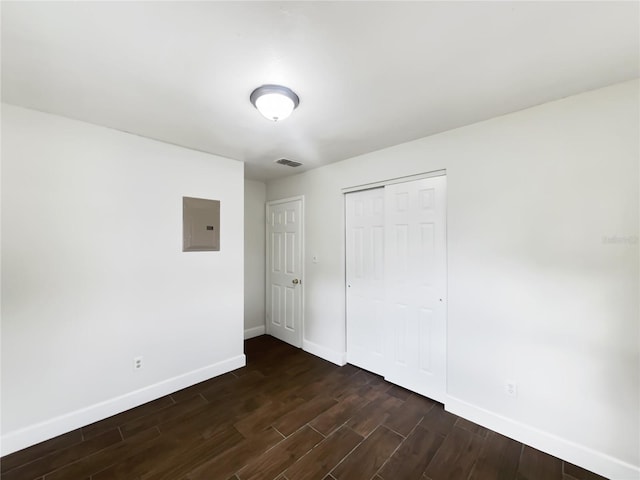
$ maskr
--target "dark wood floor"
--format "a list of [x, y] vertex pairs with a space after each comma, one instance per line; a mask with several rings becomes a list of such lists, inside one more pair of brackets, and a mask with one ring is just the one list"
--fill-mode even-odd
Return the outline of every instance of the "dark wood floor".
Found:
[[338, 367], [267, 336], [246, 341], [247, 367], [197, 385], [3, 458], [1, 464], [2, 480], [157, 480], [246, 480], [250, 479], [305, 480], [443, 480], [464, 479], [487, 480], [593, 480], [601, 477], [526, 446], [444, 411], [442, 405], [386, 382], [377, 376], [352, 366]]

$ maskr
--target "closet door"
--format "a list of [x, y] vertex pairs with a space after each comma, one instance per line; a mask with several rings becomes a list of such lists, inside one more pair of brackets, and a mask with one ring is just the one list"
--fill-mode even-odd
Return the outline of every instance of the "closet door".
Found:
[[440, 176], [404, 183], [385, 186], [385, 279], [384, 286], [386, 302], [386, 348], [385, 377], [391, 382], [441, 402], [445, 400], [446, 386], [446, 176]]
[[384, 301], [384, 188], [378, 188], [345, 195], [346, 227], [346, 260], [347, 359], [349, 363], [380, 374], [384, 374], [384, 346], [383, 323]]

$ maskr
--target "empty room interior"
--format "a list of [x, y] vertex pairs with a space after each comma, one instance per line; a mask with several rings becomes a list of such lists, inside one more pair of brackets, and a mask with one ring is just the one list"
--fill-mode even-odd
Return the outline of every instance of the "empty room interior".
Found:
[[639, 1], [199, 2], [1, 2], [1, 477], [10, 480], [206, 479], [351, 480], [548, 480], [640, 480], [640, 5]]

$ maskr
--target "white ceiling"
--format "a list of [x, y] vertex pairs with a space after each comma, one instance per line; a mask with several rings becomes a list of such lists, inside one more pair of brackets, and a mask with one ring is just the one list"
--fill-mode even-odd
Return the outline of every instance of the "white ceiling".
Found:
[[[639, 77], [639, 2], [111, 2], [2, 2], [2, 101], [97, 124], [246, 162], [246, 178], [266, 181], [591, 89]], [[288, 119], [275, 124], [263, 118], [248, 101], [251, 90], [267, 82], [287, 85], [300, 95], [301, 105]], [[304, 163], [296, 169], [273, 164], [282, 157]]]

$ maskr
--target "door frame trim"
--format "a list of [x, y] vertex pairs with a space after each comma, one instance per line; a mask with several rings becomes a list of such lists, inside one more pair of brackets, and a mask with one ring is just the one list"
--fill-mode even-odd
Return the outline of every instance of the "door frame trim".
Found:
[[[305, 323], [304, 319], [305, 315], [305, 262], [306, 258], [305, 251], [305, 200], [304, 195], [299, 195], [265, 202], [265, 268], [265, 286], [269, 286], [270, 274], [269, 270], [270, 264], [270, 259], [269, 218], [268, 213], [271, 206], [294, 201], [301, 201], [300, 223], [301, 249], [301, 275], [299, 288], [302, 289], [300, 301], [300, 330], [298, 333], [298, 345], [300, 349], [303, 346], [305, 337]], [[269, 293], [265, 287], [265, 298], [264, 296], [265, 313], [265, 333], [269, 335], [269, 323], [267, 317], [269, 313], [267, 300]]]
[[370, 183], [341, 188], [342, 193], [345, 194], [363, 190], [365, 190], [382, 187], [393, 184], [409, 182], [416, 180], [418, 180], [440, 176], [446, 176], [446, 169], [438, 170], [405, 176], [392, 178]]

